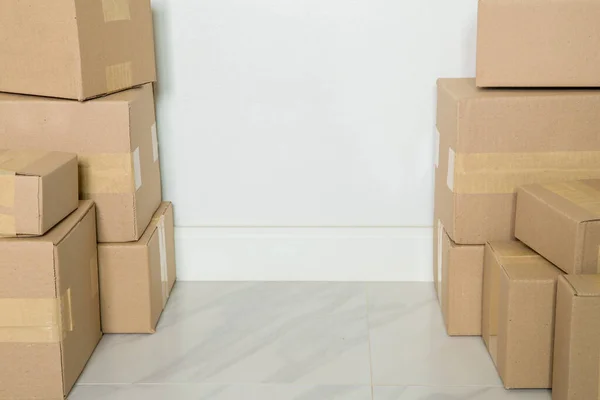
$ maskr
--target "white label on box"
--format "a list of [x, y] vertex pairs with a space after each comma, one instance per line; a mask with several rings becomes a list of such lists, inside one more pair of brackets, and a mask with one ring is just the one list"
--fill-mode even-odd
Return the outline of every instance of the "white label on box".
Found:
[[153, 151], [154, 162], [158, 161], [159, 155], [158, 145], [157, 130], [156, 123], [154, 123], [151, 128], [152, 139]]
[[443, 286], [442, 283], [443, 279], [442, 262], [443, 262], [442, 257], [442, 250], [444, 230], [443, 226], [440, 220], [438, 220], [437, 229], [437, 289], [439, 301], [441, 306], [443, 306], [443, 294], [442, 290]]
[[454, 186], [455, 164], [455, 153], [453, 149], [449, 147], [448, 163], [448, 167], [447, 184], [450, 190], [452, 191], [454, 190]]
[[440, 148], [440, 133], [438, 129], [436, 127], [435, 146], [435, 150], [434, 148], [435, 156], [435, 168], [438, 168], [439, 164]]
[[167, 261], [166, 238], [165, 226], [164, 219], [164, 214], [159, 220], [157, 226], [159, 241], [160, 264], [161, 270], [161, 280], [163, 303], [163, 308], [166, 304], [167, 300], [169, 296], [168, 269]]
[[140, 158], [140, 151], [138, 146], [134, 151], [133, 154], [133, 163], [134, 175], [135, 189], [136, 191], [141, 187], [142, 183], [141, 167]]

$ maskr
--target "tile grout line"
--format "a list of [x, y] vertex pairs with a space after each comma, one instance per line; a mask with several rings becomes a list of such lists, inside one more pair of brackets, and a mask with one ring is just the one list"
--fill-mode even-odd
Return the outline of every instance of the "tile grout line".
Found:
[[373, 372], [373, 361], [371, 345], [371, 326], [369, 316], [369, 284], [365, 282], [364, 284], [365, 296], [365, 302], [366, 306], [365, 311], [366, 311], [367, 329], [368, 342], [369, 356], [370, 383], [371, 393], [371, 400], [374, 400]]

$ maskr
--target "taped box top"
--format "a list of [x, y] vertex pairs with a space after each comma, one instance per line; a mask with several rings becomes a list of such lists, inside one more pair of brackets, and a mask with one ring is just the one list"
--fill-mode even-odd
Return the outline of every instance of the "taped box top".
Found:
[[152, 16], [150, 0], [48, 0], [0, 1], [0, 52], [3, 56], [0, 65], [0, 91], [83, 100], [156, 80]]
[[600, 16], [600, 2], [596, 0], [559, 1], [549, 0], [479, 0], [477, 44], [477, 86], [483, 87], [600, 87], [600, 54], [597, 50], [600, 46], [600, 32], [597, 27]]

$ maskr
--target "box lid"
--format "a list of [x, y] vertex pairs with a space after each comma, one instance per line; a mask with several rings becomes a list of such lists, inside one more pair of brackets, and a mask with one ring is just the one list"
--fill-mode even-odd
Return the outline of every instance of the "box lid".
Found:
[[71, 160], [76, 158], [75, 154], [59, 152], [39, 150], [11, 149], [0, 149], [0, 170], [14, 173], [15, 175], [28, 176], [36, 176], [41, 177], [49, 174], [55, 170], [58, 166], [66, 163]]

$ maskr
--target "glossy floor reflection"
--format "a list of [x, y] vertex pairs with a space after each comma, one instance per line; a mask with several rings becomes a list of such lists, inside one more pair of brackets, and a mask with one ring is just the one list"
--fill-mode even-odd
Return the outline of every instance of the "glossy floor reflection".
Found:
[[69, 399], [78, 400], [107, 399], [167, 399], [196, 400], [201, 399], [322, 400], [335, 399], [358, 400], [452, 400], [456, 399], [487, 400], [550, 400], [549, 391], [504, 391], [480, 338], [448, 338], [444, 331], [432, 283], [186, 283], [177, 284], [155, 335], [105, 335]]

